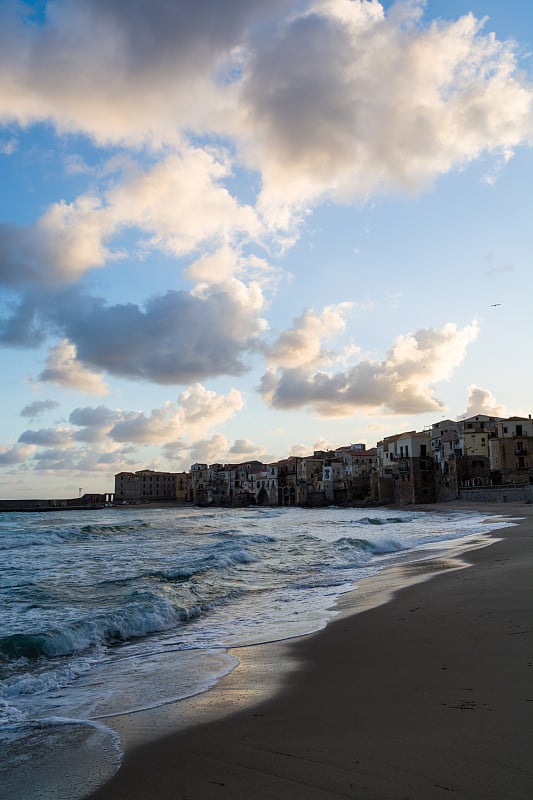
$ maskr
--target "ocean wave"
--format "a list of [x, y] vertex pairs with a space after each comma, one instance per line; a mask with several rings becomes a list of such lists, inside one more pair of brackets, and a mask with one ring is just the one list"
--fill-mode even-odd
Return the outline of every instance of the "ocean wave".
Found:
[[152, 526], [149, 522], [142, 520], [132, 520], [122, 524], [91, 524], [83, 526], [80, 529], [81, 533], [88, 534], [115, 533], [128, 532], [132, 532], [136, 530], [144, 530], [149, 528]]
[[188, 610], [175, 608], [163, 598], [152, 595], [148, 598], [140, 593], [132, 593], [132, 603], [109, 614], [101, 614], [95, 618], [66, 623], [63, 627], [40, 631], [14, 634], [0, 638], [0, 656], [10, 659], [23, 657], [31, 661], [41, 658], [55, 658], [84, 652], [101, 646], [116, 644], [157, 631], [165, 630], [177, 625], [180, 621], [189, 617]]
[[142, 520], [132, 520], [123, 524], [103, 524], [93, 523], [86, 525], [72, 525], [56, 527], [43, 527], [39, 530], [23, 531], [15, 533], [10, 532], [9, 536], [0, 541], [0, 551], [13, 551], [25, 548], [40, 547], [46, 547], [56, 544], [60, 545], [64, 543], [93, 541], [105, 534], [133, 534], [138, 531], [143, 531], [151, 527], [150, 523]]
[[[0, 661], [12, 661], [25, 658], [28, 662], [34, 662], [93, 652], [98, 653], [102, 648], [121, 644], [157, 633], [177, 628], [240, 596], [243, 589], [222, 585], [201, 587], [197, 595], [193, 589], [186, 597], [170, 598], [144, 588], [135, 589], [128, 594], [119, 608], [109, 613], [100, 612], [93, 617], [66, 623], [62, 626], [40, 631], [16, 633], [0, 638]], [[39, 674], [33, 687], [37, 691], [43, 678]]]
[[[258, 562], [258, 556], [251, 553], [241, 542], [240, 538], [227, 538], [205, 546], [199, 546], [192, 551], [178, 552], [173, 560], [178, 562], [155, 570], [133, 571], [129, 574], [122, 577], [107, 577], [96, 584], [101, 592], [106, 586], [110, 592], [112, 588], [119, 588], [136, 587], [143, 584], [149, 585], [153, 583], [183, 584], [201, 577], [210, 575], [217, 583], [224, 573], [240, 566], [252, 565]], [[258, 543], [271, 541], [270, 537], [257, 537]], [[251, 541], [256, 537], [252, 536], [247, 540]]]
[[10, 718], [16, 721], [16, 711], [7, 701], [31, 695], [43, 694], [50, 691], [56, 691], [64, 688], [69, 685], [75, 680], [88, 673], [96, 660], [82, 657], [60, 664], [54, 668], [46, 668], [37, 672], [25, 671], [0, 682], [0, 712], [5, 720]]
[[395, 552], [405, 549], [405, 545], [398, 540], [392, 537], [385, 537], [373, 540], [351, 537], [341, 537], [332, 543], [330, 550], [333, 561], [332, 566], [337, 569], [351, 568], [355, 566], [364, 566], [375, 556], [388, 553]]

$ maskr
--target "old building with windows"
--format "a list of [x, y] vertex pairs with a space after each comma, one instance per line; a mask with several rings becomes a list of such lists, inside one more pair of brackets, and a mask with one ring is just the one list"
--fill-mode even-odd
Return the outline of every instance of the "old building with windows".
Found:
[[168, 502], [175, 501], [186, 502], [189, 498], [189, 474], [185, 472], [176, 473], [170, 472], [160, 472], [146, 469], [135, 472], [122, 472], [115, 475], [115, 502], [139, 503], [154, 502]]
[[497, 422], [497, 435], [489, 440], [489, 456], [491, 481], [493, 485], [512, 484], [533, 484], [533, 422], [531, 415], [527, 418], [515, 416]]
[[377, 469], [372, 484], [372, 496], [379, 503], [416, 504], [435, 502], [435, 487], [431, 433], [427, 431], [420, 432], [410, 431], [384, 438], [377, 446]]
[[330, 503], [341, 504], [424, 504], [461, 498], [470, 499], [467, 494], [484, 491], [484, 499], [496, 497], [498, 487], [506, 486], [509, 492], [533, 498], [533, 422], [531, 417], [512, 416], [506, 419], [481, 414], [456, 421], [443, 419], [422, 432], [408, 431], [385, 437], [374, 448], [368, 449], [361, 442], [325, 451], [315, 451], [310, 456], [292, 456], [268, 465], [256, 460], [235, 464], [192, 464], [189, 473], [158, 472], [150, 469], [118, 473], [115, 477], [115, 503], [188, 501], [198, 505], [238, 506], [252, 505], [285, 506], [318, 506]]
[[445, 419], [431, 426], [431, 449], [434, 465], [435, 498], [440, 502], [456, 499], [459, 491], [458, 464], [462, 454], [461, 427], [460, 423]]

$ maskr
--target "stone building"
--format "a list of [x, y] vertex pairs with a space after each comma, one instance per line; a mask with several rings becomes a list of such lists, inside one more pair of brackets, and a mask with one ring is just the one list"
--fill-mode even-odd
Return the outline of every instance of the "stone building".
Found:
[[371, 481], [373, 499], [380, 503], [414, 504], [435, 502], [435, 485], [431, 435], [429, 431], [418, 432], [410, 431], [384, 438], [377, 446], [377, 470]]
[[435, 491], [436, 501], [441, 502], [457, 499], [459, 490], [459, 483], [457, 465], [462, 453], [460, 423], [447, 419], [431, 425], [431, 452], [433, 458]]
[[138, 503], [163, 501], [162, 502], [178, 501], [183, 502], [189, 500], [189, 475], [185, 472], [176, 473], [170, 472], [162, 472], [146, 469], [135, 472], [121, 472], [115, 475], [115, 502]]
[[278, 468], [276, 464], [264, 465], [263, 469], [259, 471], [254, 475], [255, 481], [255, 496], [257, 504], [263, 506], [272, 506], [278, 504]]
[[530, 414], [528, 418], [514, 416], [497, 422], [497, 435], [489, 440], [489, 456], [491, 481], [493, 485], [510, 484], [526, 484], [533, 483], [533, 421]]
[[499, 418], [480, 414], [460, 421], [461, 439], [461, 457], [458, 462], [458, 482], [459, 488], [478, 486], [485, 486], [491, 483], [489, 459], [489, 441], [497, 436], [497, 425]]
[[396, 442], [397, 460], [397, 472], [394, 476], [395, 480], [395, 502], [403, 504], [412, 504], [431, 503], [435, 502], [435, 486], [433, 470], [433, 459], [431, 449], [431, 435], [429, 431], [405, 433], [399, 436]]
[[293, 506], [299, 504], [299, 499], [297, 466], [299, 461], [298, 457], [292, 456], [277, 462], [278, 474], [278, 505], [283, 506]]

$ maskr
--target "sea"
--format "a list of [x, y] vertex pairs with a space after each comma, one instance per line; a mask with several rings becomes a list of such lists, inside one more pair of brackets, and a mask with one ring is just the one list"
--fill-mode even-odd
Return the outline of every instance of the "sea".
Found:
[[[431, 512], [369, 508], [155, 508], [132, 506], [91, 510], [0, 514], [0, 798], [7, 800], [78, 800], [110, 778], [120, 765], [124, 745], [110, 723], [116, 716], [161, 707], [208, 691], [239, 664], [239, 648], [297, 637], [319, 630], [339, 613], [336, 600], [388, 566], [437, 558], [488, 536], [487, 515], [469, 511]], [[499, 529], [511, 524], [492, 516]]]

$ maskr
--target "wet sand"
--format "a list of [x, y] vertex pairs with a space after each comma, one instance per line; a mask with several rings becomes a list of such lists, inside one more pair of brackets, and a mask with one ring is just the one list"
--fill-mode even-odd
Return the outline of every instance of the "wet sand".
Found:
[[[529, 505], [450, 504], [424, 507], [427, 511], [473, 510], [521, 519], [516, 527], [493, 530], [498, 542], [463, 555], [471, 566], [440, 562], [412, 565], [382, 573], [342, 601], [342, 615], [320, 632], [291, 642], [235, 651], [242, 664], [210, 692], [190, 703], [137, 718], [137, 730], [130, 719], [129, 744], [120, 772], [90, 797], [101, 800], [210, 800], [215, 798], [313, 800], [342, 797], [381, 800], [429, 800], [446, 797], [486, 800], [515, 800], [533, 797], [533, 507]], [[162, 737], [151, 742], [155, 725]]]

